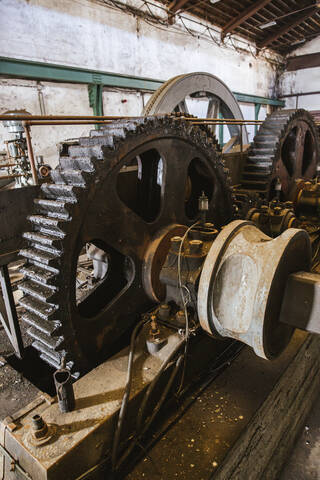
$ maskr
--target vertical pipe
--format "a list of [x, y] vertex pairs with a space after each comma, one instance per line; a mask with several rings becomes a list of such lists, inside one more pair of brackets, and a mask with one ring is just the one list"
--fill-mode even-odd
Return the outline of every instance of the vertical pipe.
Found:
[[31, 139], [30, 133], [30, 129], [29, 125], [25, 122], [23, 122], [23, 126], [25, 131], [27, 144], [28, 154], [29, 161], [30, 161], [32, 176], [34, 184], [37, 185], [38, 183], [37, 171], [36, 170], [34, 157]]

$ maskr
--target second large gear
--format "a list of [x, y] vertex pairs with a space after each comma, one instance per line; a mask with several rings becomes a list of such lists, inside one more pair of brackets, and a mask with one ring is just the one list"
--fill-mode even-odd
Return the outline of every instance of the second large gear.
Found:
[[249, 150], [247, 159], [242, 173], [241, 184], [242, 189], [256, 192], [270, 201], [275, 195], [276, 188], [281, 189], [282, 199], [289, 199], [294, 188], [296, 179], [310, 179], [315, 176], [320, 152], [319, 137], [318, 130], [310, 113], [302, 109], [297, 110], [279, 110], [268, 116], [260, 128]]

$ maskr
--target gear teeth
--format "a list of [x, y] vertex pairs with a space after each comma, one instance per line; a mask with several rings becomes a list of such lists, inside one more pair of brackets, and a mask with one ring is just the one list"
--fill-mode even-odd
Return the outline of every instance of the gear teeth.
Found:
[[[76, 158], [78, 159], [82, 157], [86, 158], [91, 157], [89, 158], [93, 157], [99, 159], [103, 159], [103, 150], [101, 145], [96, 145], [96, 142], [95, 144], [89, 147], [85, 146], [70, 146], [68, 150], [69, 156], [72, 158]], [[113, 137], [111, 136], [106, 136], [103, 145], [109, 147], [113, 148]]]
[[39, 213], [46, 215], [50, 214], [53, 212], [58, 214], [67, 219], [70, 215], [70, 211], [72, 207], [73, 203], [62, 201], [46, 199], [35, 199], [34, 202]]
[[52, 216], [34, 215], [28, 217], [29, 221], [39, 229], [45, 235], [47, 234], [55, 236], [62, 239], [65, 235], [66, 226], [71, 219], [70, 216], [67, 221], [65, 218], [59, 218]]
[[37, 329], [45, 334], [49, 336], [58, 335], [61, 329], [61, 323], [57, 321], [51, 321], [45, 320], [30, 312], [26, 312], [22, 315], [21, 319], [29, 325]]
[[85, 187], [86, 183], [86, 179], [89, 173], [78, 170], [64, 170], [57, 168], [51, 172], [51, 176], [53, 181], [57, 184], [63, 184], [74, 185], [80, 187]]
[[62, 336], [58, 337], [48, 337], [47, 335], [36, 328], [32, 327], [31, 326], [28, 330], [28, 334], [35, 340], [40, 342], [46, 346], [54, 351], [56, 351], [60, 350], [63, 346], [63, 340], [64, 340]]
[[54, 273], [44, 269], [43, 268], [30, 263], [27, 263], [20, 268], [20, 272], [26, 276], [24, 277], [26, 277], [44, 285], [53, 285], [57, 275]]
[[48, 320], [52, 317], [55, 321], [56, 319], [57, 306], [45, 303], [40, 300], [34, 298], [29, 295], [25, 295], [19, 299], [19, 304], [23, 307], [28, 311], [37, 315], [44, 320]]
[[50, 235], [44, 235], [43, 233], [35, 232], [25, 232], [22, 237], [33, 243], [36, 243], [44, 245], [50, 247], [54, 247], [56, 250], [57, 254], [61, 253], [61, 249], [58, 248], [61, 247], [61, 239], [57, 238], [56, 236]]
[[54, 302], [56, 298], [57, 289], [54, 287], [45, 286], [37, 282], [31, 280], [27, 280], [20, 283], [19, 287], [22, 292], [26, 295], [30, 295], [35, 298], [44, 302]]
[[57, 352], [56, 352], [49, 347], [45, 344], [38, 340], [35, 340], [32, 344], [33, 347], [43, 354], [44, 354], [50, 358], [55, 364], [56, 368], [60, 368], [62, 356]]
[[94, 172], [96, 167], [96, 163], [92, 158], [88, 157], [80, 157], [76, 158], [66, 157], [60, 157], [60, 165], [61, 169], [66, 170], [78, 169], [83, 171], [86, 172]]
[[55, 369], [57, 370], [61, 368], [61, 360], [60, 358], [57, 360], [43, 351], [43, 347], [41, 346], [40, 348], [40, 342], [33, 342], [32, 345], [34, 348], [40, 352], [41, 352], [40, 357], [43, 361], [51, 366]]
[[35, 261], [41, 264], [47, 265], [53, 267], [57, 267], [58, 265], [58, 260], [57, 255], [51, 252], [43, 251], [44, 250], [39, 250], [39, 248], [26, 248], [28, 249], [24, 249], [20, 250], [20, 255], [26, 258], [27, 259]]
[[81, 188], [73, 185], [59, 184], [53, 184], [45, 183], [41, 185], [41, 189], [44, 194], [46, 198], [50, 199], [61, 200], [67, 200], [71, 201], [76, 202], [77, 198], [77, 194]]
[[[243, 169], [242, 180], [243, 187], [260, 192], [263, 187], [260, 181], [262, 177], [262, 172], [265, 172], [265, 179], [266, 191], [268, 192], [274, 175], [273, 171], [275, 163], [280, 157], [280, 153], [281, 143], [285, 136], [290, 130], [290, 126], [295, 119], [302, 119], [308, 123], [310, 130], [316, 133], [312, 116], [306, 110], [300, 109], [298, 110], [280, 110], [268, 116], [256, 135], [248, 153], [248, 158], [247, 163]], [[315, 133], [315, 149], [319, 155], [319, 142]]]

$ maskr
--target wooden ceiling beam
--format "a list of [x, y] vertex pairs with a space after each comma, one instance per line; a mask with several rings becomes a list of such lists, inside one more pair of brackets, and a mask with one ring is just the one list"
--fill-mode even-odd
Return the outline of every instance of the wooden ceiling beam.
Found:
[[170, 14], [175, 14], [178, 10], [182, 9], [182, 7], [189, 1], [187, 0], [175, 0], [171, 2], [168, 7], [168, 10]]
[[314, 53], [312, 54], [301, 55], [299, 56], [293, 57], [289, 57], [287, 61], [287, 66], [286, 70], [289, 71], [294, 71], [302, 69], [313, 68], [319, 67], [320, 65], [320, 53]]
[[298, 25], [315, 13], [316, 9], [315, 7], [314, 9], [310, 10], [309, 9], [307, 13], [302, 14], [288, 22], [280, 28], [276, 30], [272, 33], [264, 38], [265, 39], [258, 43], [258, 46], [260, 49], [266, 47], [272, 43], [291, 29]]
[[244, 11], [239, 13], [239, 15], [235, 18], [234, 18], [223, 27], [221, 35], [223, 39], [225, 37], [227, 33], [231, 33], [234, 30], [240, 25], [244, 22], [251, 17], [261, 9], [271, 2], [273, 0], [260, 0], [256, 1], [245, 10]]

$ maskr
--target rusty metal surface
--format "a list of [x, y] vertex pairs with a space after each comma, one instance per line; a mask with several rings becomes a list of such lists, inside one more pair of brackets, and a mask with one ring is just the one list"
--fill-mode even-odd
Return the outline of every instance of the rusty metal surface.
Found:
[[275, 239], [268, 237], [249, 222], [241, 221], [235, 221], [227, 225], [218, 236], [210, 250], [204, 264], [200, 279], [198, 294], [198, 313], [201, 326], [211, 335], [217, 334], [239, 340], [253, 347], [255, 353], [263, 358], [270, 359], [280, 355], [287, 345], [293, 333], [293, 329], [279, 322], [282, 297], [288, 276], [293, 272], [310, 269], [311, 257], [310, 239], [304, 230], [290, 229]]
[[[158, 116], [129, 121], [119, 121], [98, 131], [92, 131], [90, 137], [80, 138], [77, 145], [70, 145], [60, 160], [60, 164], [51, 174], [54, 183], [41, 186], [41, 199], [36, 199], [36, 213], [30, 216], [32, 230], [24, 235], [29, 241], [29, 246], [20, 252], [27, 262], [24, 268], [25, 280], [21, 286], [24, 296], [19, 302], [28, 312], [22, 317], [30, 326], [29, 333], [34, 340], [33, 345], [41, 354], [41, 358], [58, 368], [63, 354], [67, 356], [67, 366], [77, 372], [84, 372], [106, 358], [116, 341], [136, 323], [138, 316], [152, 306], [152, 301], [143, 287], [147, 252], [150, 245], [159, 232], [171, 225], [191, 225], [197, 213], [197, 200], [203, 189], [211, 191], [208, 218], [219, 226], [229, 221], [232, 215], [232, 202], [225, 171], [216, 153], [216, 139], [204, 128], [191, 126], [186, 121], [168, 116]], [[110, 255], [110, 272], [79, 305], [75, 301], [77, 259], [84, 245], [91, 242]], [[190, 196], [186, 202], [186, 191], [189, 177], [192, 185]], [[136, 165], [136, 170], [129, 169]]]
[[0, 190], [0, 223], [1, 227], [0, 236], [0, 262], [1, 260], [1, 256], [12, 252], [16, 252], [23, 246], [25, 242], [22, 237], [22, 233], [26, 230], [28, 222], [27, 217], [33, 209], [33, 201], [39, 192], [38, 187], [32, 186], [9, 190]]
[[287, 282], [282, 304], [280, 316], [280, 321], [288, 325], [313, 333], [320, 334], [320, 275], [315, 273], [307, 272], [298, 272], [290, 275]]
[[281, 110], [269, 115], [261, 126], [248, 152], [248, 156], [242, 173], [241, 188], [245, 190], [257, 192], [268, 200], [272, 199], [276, 192], [277, 183], [281, 183], [281, 200], [290, 200], [295, 188], [295, 180], [299, 178], [310, 179], [314, 177], [320, 154], [320, 149], [318, 129], [309, 112], [302, 109], [297, 110]]

